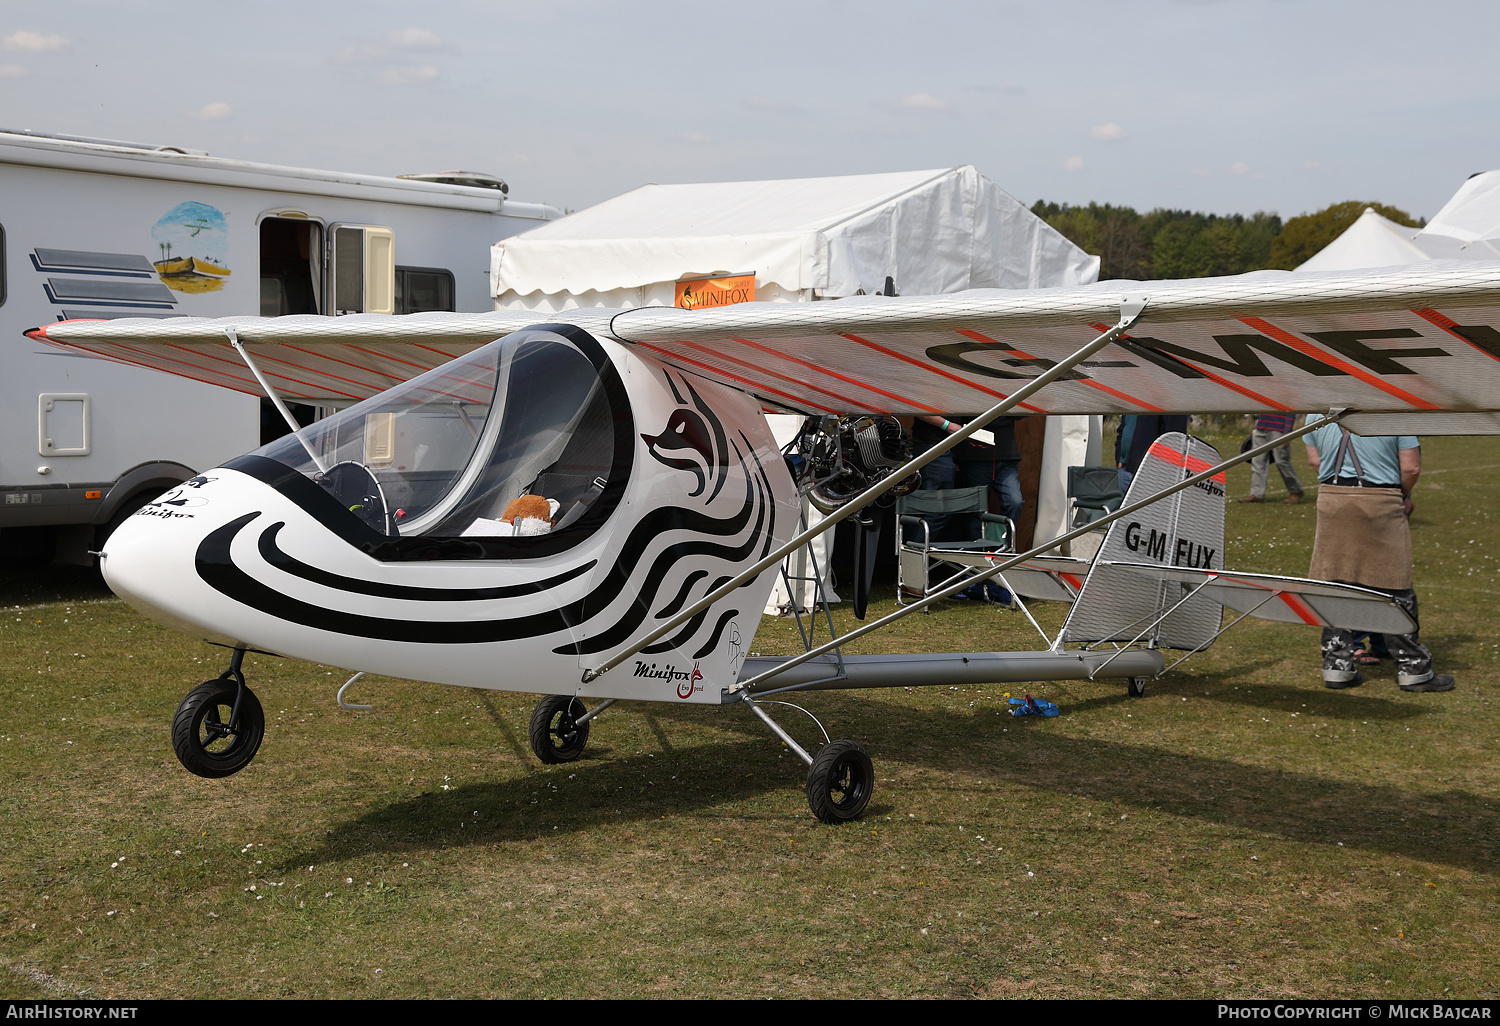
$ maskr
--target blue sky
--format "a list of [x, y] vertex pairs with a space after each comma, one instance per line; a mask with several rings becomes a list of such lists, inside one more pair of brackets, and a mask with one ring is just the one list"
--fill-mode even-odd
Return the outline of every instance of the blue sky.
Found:
[[1471, 172], [1500, 168], [1500, 78], [1493, 55], [1500, 5], [1465, 2], [1390, 3], [1385, 0], [1145, 0], [914, 4], [817, 0], [794, 4], [534, 2], [362, 2], [55, 0], [0, 4], [0, 89], [5, 127], [173, 144], [259, 161], [382, 174], [462, 168], [497, 173], [512, 183], [511, 197], [578, 209], [645, 183], [799, 177], [973, 165], [1026, 203], [1044, 199], [1292, 216], [1343, 199], [1379, 200], [1429, 218]]

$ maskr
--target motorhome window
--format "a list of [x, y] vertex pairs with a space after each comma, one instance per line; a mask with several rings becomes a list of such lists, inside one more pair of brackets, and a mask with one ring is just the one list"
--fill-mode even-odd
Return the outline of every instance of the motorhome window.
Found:
[[334, 309], [336, 313], [359, 313], [364, 311], [364, 232], [362, 228], [339, 226], [334, 229]]
[[452, 272], [445, 269], [396, 266], [395, 271], [395, 313], [400, 314], [434, 311], [456, 311], [454, 277]]
[[6, 240], [3, 226], [0, 226], [0, 307], [5, 303], [8, 293], [8, 267], [6, 259]]
[[280, 316], [290, 314], [316, 314], [321, 312], [319, 298], [321, 275], [322, 230], [319, 224], [304, 219], [266, 218], [260, 224], [261, 263], [260, 270], [260, 312], [262, 316]]
[[[629, 472], [630, 435], [623, 391], [612, 367], [591, 338], [584, 345], [547, 330], [527, 328], [303, 429], [262, 448], [258, 454], [290, 466], [317, 482], [378, 531], [402, 537], [482, 539], [487, 558], [517, 558], [534, 554], [536, 536], [566, 530], [557, 543], [574, 544], [603, 520], [595, 506], [607, 492], [613, 504]], [[514, 499], [544, 509], [536, 524], [505, 517]]]

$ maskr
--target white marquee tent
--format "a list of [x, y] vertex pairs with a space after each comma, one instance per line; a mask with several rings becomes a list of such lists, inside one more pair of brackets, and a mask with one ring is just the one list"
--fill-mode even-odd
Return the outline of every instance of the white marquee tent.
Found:
[[1099, 264], [969, 165], [955, 169], [809, 179], [646, 186], [493, 245], [491, 261], [492, 293], [498, 307], [557, 311], [582, 306], [621, 307], [674, 304], [674, 282], [691, 276], [755, 273], [757, 300], [790, 301], [837, 298], [880, 291], [889, 275], [902, 295], [939, 294], [973, 288], [1031, 288], [1095, 282]]
[[1367, 208], [1358, 220], [1334, 241], [1296, 269], [1300, 271], [1328, 271], [1410, 264], [1434, 260], [1467, 260], [1494, 261], [1500, 258], [1500, 170], [1472, 175], [1426, 226], [1419, 229], [1400, 225]]

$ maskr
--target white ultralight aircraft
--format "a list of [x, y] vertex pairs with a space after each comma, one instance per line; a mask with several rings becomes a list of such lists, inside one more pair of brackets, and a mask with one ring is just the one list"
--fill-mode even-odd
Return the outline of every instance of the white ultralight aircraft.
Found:
[[[1164, 648], [1198, 652], [1222, 632], [1223, 608], [1296, 622], [1405, 633], [1411, 622], [1382, 594], [1348, 586], [1223, 570], [1224, 467], [1210, 446], [1180, 435], [1160, 438], [1118, 512], [1073, 533], [1111, 525], [1093, 562], [1032, 553], [967, 553], [961, 578], [893, 614], [788, 659], [749, 656], [761, 612], [783, 557], [890, 489], [908, 487], [924, 463], [1003, 413], [1327, 411], [1298, 434], [1330, 418], [1365, 433], [1500, 433], [1500, 266], [1469, 263], [1355, 273], [1242, 277], [796, 304], [752, 304], [694, 312], [665, 308], [572, 311], [541, 324], [526, 311], [447, 315], [64, 321], [26, 333], [43, 342], [271, 397], [294, 426], [283, 398], [355, 405], [195, 478], [146, 506], [113, 533], [100, 559], [109, 586], [149, 616], [232, 651], [228, 670], [186, 696], [172, 724], [175, 751], [192, 773], [223, 777], [248, 765], [261, 743], [265, 717], [240, 668], [251, 649], [363, 671], [453, 685], [546, 694], [531, 717], [531, 746], [545, 763], [580, 757], [593, 716], [618, 699], [746, 705], [810, 766], [806, 788], [813, 814], [830, 823], [859, 816], [874, 787], [870, 758], [855, 741], [831, 741], [811, 755], [765, 713], [767, 696], [800, 690], [1121, 677], [1135, 694], [1165, 669]], [[997, 576], [1021, 594], [1074, 602], [1061, 634], [1037, 652], [844, 656], [841, 645], [976, 582]], [[762, 416], [765, 409], [855, 418], [852, 447], [821, 443], [783, 458]], [[906, 461], [884, 417], [937, 413], [975, 418], [942, 445]], [[813, 529], [799, 531], [799, 489], [837, 475], [848, 499]]]

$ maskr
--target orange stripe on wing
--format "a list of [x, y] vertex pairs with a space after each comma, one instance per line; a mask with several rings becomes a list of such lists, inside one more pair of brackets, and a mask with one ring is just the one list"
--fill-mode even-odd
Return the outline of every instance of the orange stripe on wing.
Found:
[[325, 352], [311, 350], [286, 343], [280, 343], [283, 348], [324, 359], [383, 377], [389, 378], [398, 383], [408, 379], [387, 372], [379, 371], [371, 367], [353, 362], [340, 359]]
[[1279, 596], [1285, 604], [1308, 625], [1321, 625], [1325, 622], [1319, 617], [1296, 595], [1284, 592]]
[[1458, 326], [1456, 321], [1433, 309], [1425, 308], [1411, 311], [1436, 325], [1440, 327], [1458, 339], [1476, 350], [1493, 359], [1500, 360], [1500, 356], [1477, 345], [1456, 330]]
[[772, 370], [766, 367], [754, 364], [729, 356], [706, 345], [680, 340], [676, 344], [686, 346], [744, 368], [755, 373], [765, 374], [798, 386], [811, 389], [830, 398], [876, 413], [885, 414], [890, 412], [852, 398]]
[[1339, 358], [1326, 354], [1302, 339], [1273, 325], [1260, 317], [1241, 318], [1242, 322], [1295, 349], [1330, 366], [1334, 367], [1367, 384], [1420, 409], [1436, 410], [1440, 407], [1386, 382], [1374, 375]]
[[[268, 376], [277, 378], [315, 389], [315, 395], [319, 389], [347, 398], [358, 400], [368, 397], [345, 392], [329, 387], [325, 384], [307, 381], [266, 369], [264, 373]], [[184, 344], [176, 343], [166, 343], [170, 347], [199, 356], [237, 366], [244, 366], [240, 360], [220, 355], [216, 352], [193, 349]], [[284, 363], [289, 362], [259, 352], [258, 355], [273, 362]], [[316, 373], [321, 373], [308, 368], [303, 368], [298, 364], [290, 365]], [[308, 398], [306, 394], [292, 393], [302, 398]]]
[[[1154, 412], [1163, 412], [1160, 408], [1144, 402], [1087, 377], [1082, 377], [1071, 380], [1094, 388], [1139, 408]], [[956, 332], [977, 341], [1003, 346], [1006, 351], [1016, 354], [1020, 359], [1033, 360], [1039, 359], [1024, 351], [986, 336], [979, 332], [968, 329], [958, 328]]]
[[[1180, 362], [1201, 374], [1207, 379], [1257, 402], [1284, 412], [1292, 412], [1292, 408], [1226, 379], [1174, 353], [1170, 358]], [[1102, 332], [1108, 330], [1108, 326], [1100, 324], [1092, 324], [1091, 327]], [[1119, 340], [1141, 343], [1127, 335], [1120, 335]]]
[[773, 355], [845, 382], [886, 397], [900, 404], [915, 406], [940, 416], [944, 411], [912, 399], [900, 396], [877, 387], [845, 376], [836, 372], [744, 338], [735, 338], [734, 340], [763, 352]]
[[380, 358], [407, 365], [424, 372], [433, 369], [435, 367], [406, 360], [390, 354], [374, 351], [352, 343], [344, 343], [345, 347], [360, 352]]
[[837, 416], [838, 411], [812, 402], [804, 398], [792, 395], [759, 382], [752, 381], [730, 372], [648, 343], [635, 343], [670, 359], [693, 365], [709, 372], [741, 383], [749, 387], [751, 392], [768, 392], [788, 398], [797, 406], [809, 406]]
[[[1212, 468], [1213, 464], [1193, 456], [1178, 452], [1159, 442], [1153, 442], [1148, 450], [1147, 455], [1172, 464], [1176, 466], [1183, 467], [1195, 474], [1204, 472]], [[1220, 483], [1225, 483], [1226, 479], [1225, 472], [1221, 472], [1210, 479]]]
[[[843, 337], [883, 354], [971, 388], [996, 398], [1009, 398], [1006, 394], [991, 389], [906, 355], [850, 333], [843, 333]], [[1019, 405], [1036, 413], [1044, 413], [1047, 411], [1022, 401]]]

